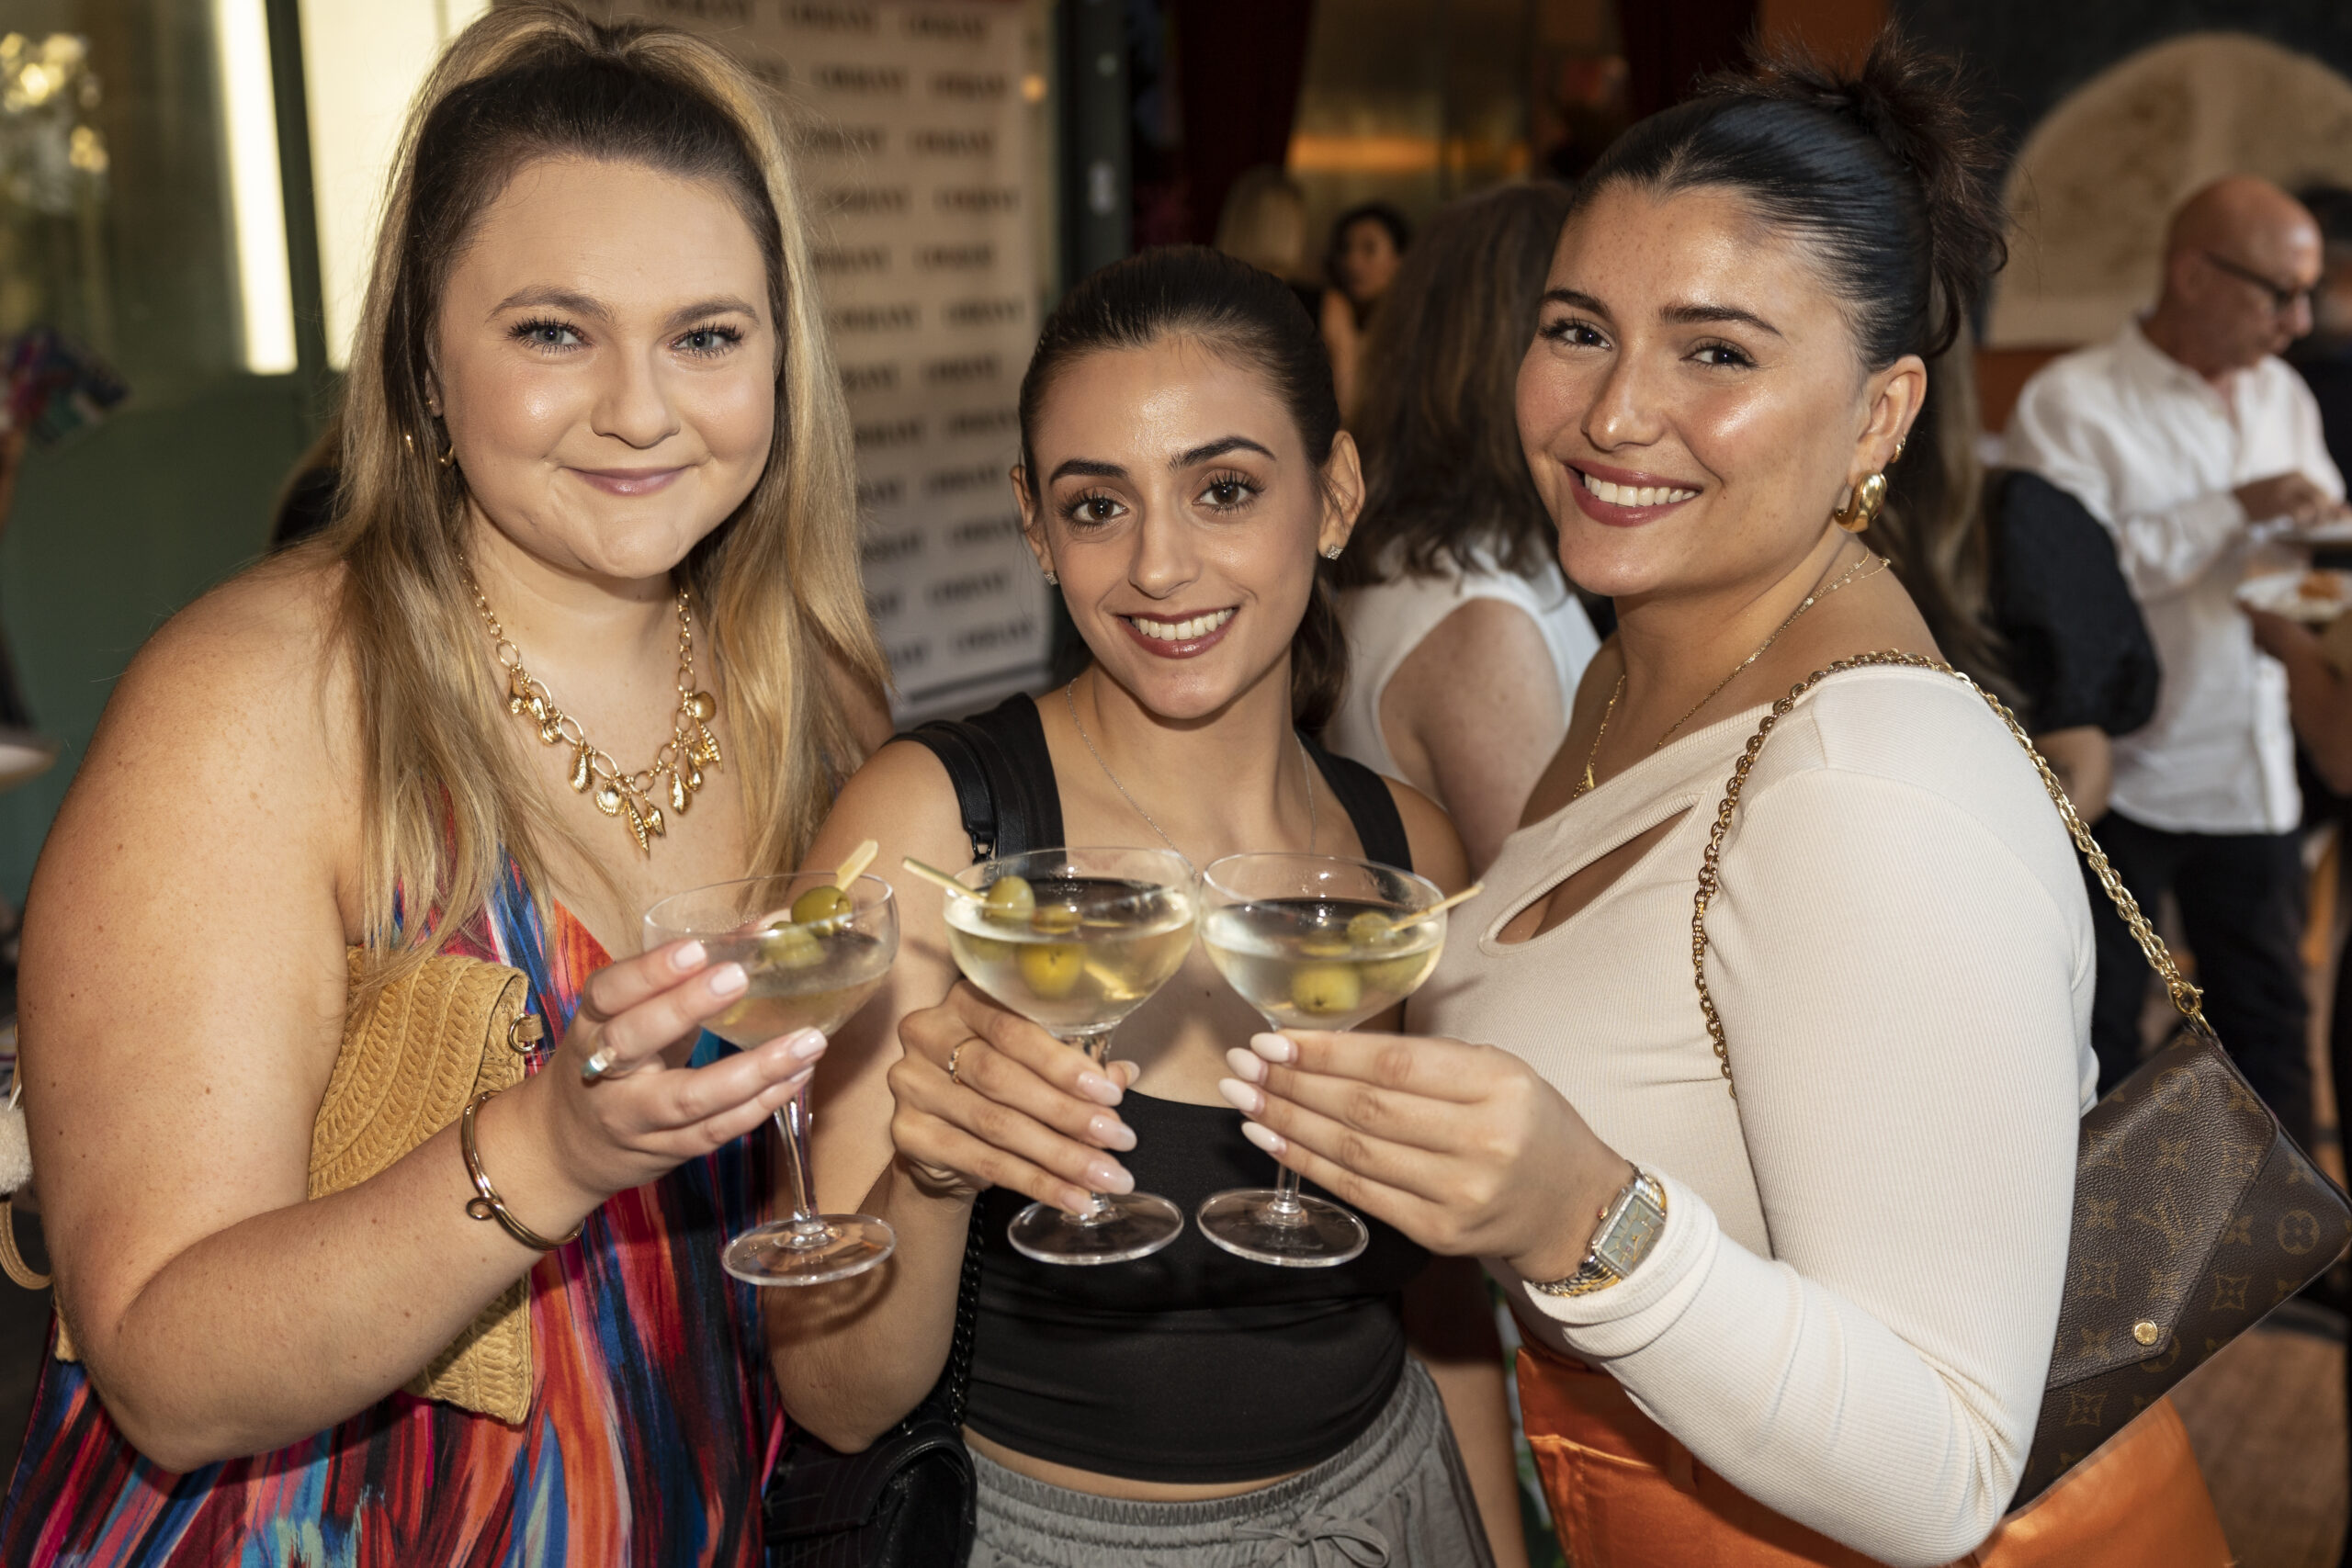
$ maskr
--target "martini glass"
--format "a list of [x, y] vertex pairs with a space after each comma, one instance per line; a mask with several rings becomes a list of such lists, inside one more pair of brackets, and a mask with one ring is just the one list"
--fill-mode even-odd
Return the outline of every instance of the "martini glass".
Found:
[[[1173, 851], [1066, 847], [976, 863], [956, 878], [970, 893], [945, 900], [949, 946], [962, 972], [980, 990], [1103, 1066], [1114, 1030], [1180, 970], [1194, 941], [1197, 876], [1190, 863]], [[1095, 1194], [1083, 1211], [1068, 1214], [1046, 1203], [1030, 1204], [1007, 1227], [1012, 1246], [1027, 1257], [1051, 1264], [1100, 1265], [1142, 1258], [1164, 1247], [1182, 1231], [1182, 1212], [1156, 1194]]]
[[[1203, 876], [1202, 941], [1220, 975], [1275, 1029], [1347, 1030], [1398, 1004], [1428, 979], [1442, 949], [1447, 919], [1439, 888], [1412, 873], [1363, 861], [1306, 854], [1246, 853], [1218, 859]], [[1368, 1246], [1369, 1232], [1360, 1218], [1340, 1204], [1301, 1193], [1299, 1174], [1283, 1168], [1276, 1187], [1227, 1190], [1205, 1199], [1194, 1218], [1207, 1239], [1227, 1251], [1257, 1262], [1287, 1267], [1332, 1267], [1353, 1259]]]
[[[897, 904], [888, 883], [871, 874], [854, 877], [847, 890], [833, 887], [834, 872], [807, 872], [722, 883], [672, 896], [655, 904], [643, 918], [648, 948], [690, 938], [703, 943], [711, 963], [741, 964], [749, 983], [743, 997], [704, 1027], [739, 1048], [749, 1048], [807, 1027], [830, 1035], [857, 1012], [882, 985], [898, 949]], [[759, 1286], [808, 1286], [847, 1279], [882, 1263], [896, 1247], [895, 1233], [884, 1220], [865, 1214], [818, 1214], [807, 1143], [811, 1118], [805, 1089], [774, 1113], [786, 1150], [791, 1198], [791, 1214], [735, 1236], [722, 1253], [722, 1265], [732, 1277]]]

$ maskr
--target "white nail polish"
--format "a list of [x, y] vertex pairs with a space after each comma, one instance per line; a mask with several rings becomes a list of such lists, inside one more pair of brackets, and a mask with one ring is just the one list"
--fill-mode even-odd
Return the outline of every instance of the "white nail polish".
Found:
[[1246, 1114], [1254, 1115], [1263, 1109], [1264, 1096], [1250, 1086], [1233, 1078], [1220, 1078], [1216, 1086], [1221, 1096], [1229, 1103]]
[[1294, 1060], [1296, 1054], [1296, 1044], [1279, 1033], [1262, 1032], [1251, 1036], [1250, 1048], [1258, 1055], [1267, 1061], [1281, 1064], [1287, 1064]]
[[1254, 1145], [1270, 1156], [1280, 1156], [1286, 1147], [1286, 1142], [1279, 1135], [1255, 1122], [1244, 1122], [1241, 1129], [1243, 1135]]

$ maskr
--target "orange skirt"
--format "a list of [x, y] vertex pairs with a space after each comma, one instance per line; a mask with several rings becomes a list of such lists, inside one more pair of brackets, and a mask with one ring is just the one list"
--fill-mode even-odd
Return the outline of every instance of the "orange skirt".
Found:
[[[1519, 1351], [1518, 1378], [1523, 1420], [1556, 1528], [1577, 1568], [1871, 1568], [1873, 1561], [1769, 1509], [1695, 1461], [1687, 1449], [1640, 1411], [1615, 1379], [1532, 1344]], [[2183, 1426], [2168, 1400], [2158, 1402], [2033, 1503], [2004, 1519], [1991, 1537], [1955, 1568], [2226, 1568], [2232, 1560]]]

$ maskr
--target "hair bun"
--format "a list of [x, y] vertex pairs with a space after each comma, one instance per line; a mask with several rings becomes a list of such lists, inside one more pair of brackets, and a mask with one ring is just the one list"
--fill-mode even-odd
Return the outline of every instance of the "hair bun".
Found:
[[2000, 160], [1970, 110], [1969, 75], [1957, 59], [1913, 45], [1891, 25], [1879, 33], [1859, 68], [1832, 67], [1801, 46], [1776, 49], [1759, 61], [1755, 76], [1722, 84], [1729, 91], [1808, 103], [1849, 120], [1869, 135], [1917, 185], [1930, 243], [1928, 262], [1936, 294], [1928, 353], [1939, 353], [1954, 341], [1979, 302], [1992, 276], [2006, 264], [2005, 219], [1993, 177]]

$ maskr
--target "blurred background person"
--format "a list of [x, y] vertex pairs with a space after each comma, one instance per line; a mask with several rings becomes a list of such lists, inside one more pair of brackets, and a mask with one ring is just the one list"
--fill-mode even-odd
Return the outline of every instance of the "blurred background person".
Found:
[[1323, 295], [1317, 314], [1344, 415], [1352, 415], [1357, 406], [1364, 334], [1379, 304], [1391, 287], [1411, 239], [1411, 227], [1402, 212], [1387, 202], [1374, 201], [1351, 208], [1334, 220], [1325, 260], [1325, 275], [1331, 287]]
[[1351, 208], [1333, 222], [1325, 269], [1329, 282], [1348, 299], [1357, 326], [1366, 326], [1395, 279], [1412, 240], [1412, 227], [1402, 212], [1390, 203], [1379, 200]]
[[1571, 200], [1565, 186], [1533, 183], [1457, 202], [1434, 217], [1399, 273], [1371, 333], [1354, 431], [1366, 465], [1367, 497], [1355, 534], [1333, 570], [1352, 675], [1326, 738], [1334, 750], [1430, 794], [1455, 818], [1475, 873], [1493, 860], [1564, 732], [1577, 684], [1599, 641], [1556, 561], [1556, 533], [1528, 470], [1514, 412], [1514, 387], [1532, 331], [1550, 255]]
[[1982, 434], [1971, 338], [1966, 335], [1929, 364], [1927, 400], [1902, 458], [1890, 468], [1888, 502], [1864, 535], [1903, 581], [1947, 660], [2014, 707], [2087, 823], [2105, 815], [2112, 773], [2112, 738], [2139, 728], [2154, 712], [2160, 674], [2155, 651], [2107, 533], [2077, 500], [2030, 470], [1985, 468], [1980, 455]]
[[[2009, 459], [2075, 495], [2109, 530], [2163, 662], [2156, 716], [2115, 746], [2111, 805], [2099, 839], [2123, 881], [2144, 908], [2173, 892], [2214, 1027], [2291, 1135], [2308, 1147], [2314, 1128], [2306, 993], [2298, 948], [2304, 918], [2300, 808], [2284, 672], [2258, 649], [2233, 597], [2260, 522], [2308, 526], [2345, 515], [2342, 479], [2324, 444], [2319, 409], [2308, 387], [2278, 355], [2311, 326], [2311, 293], [2322, 276], [2322, 237], [2309, 212], [2267, 180], [2234, 175], [2202, 187], [2175, 214], [2166, 235], [2161, 295], [2152, 313], [2127, 322], [2113, 340], [2055, 359], [2023, 389], [2007, 436]], [[2142, 956], [2120, 917], [2095, 906], [2101, 977], [2093, 1025], [2104, 1091], [2138, 1061], [2146, 977]]]

